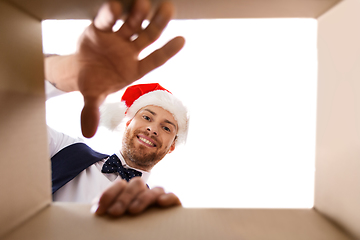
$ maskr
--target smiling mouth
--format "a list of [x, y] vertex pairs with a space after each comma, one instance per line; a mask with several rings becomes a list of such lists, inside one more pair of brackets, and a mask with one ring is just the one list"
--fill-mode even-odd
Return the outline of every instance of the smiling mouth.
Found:
[[156, 144], [152, 143], [152, 142], [144, 138], [137, 136], [138, 139], [148, 145], [153, 146], [151, 147], [156, 147]]

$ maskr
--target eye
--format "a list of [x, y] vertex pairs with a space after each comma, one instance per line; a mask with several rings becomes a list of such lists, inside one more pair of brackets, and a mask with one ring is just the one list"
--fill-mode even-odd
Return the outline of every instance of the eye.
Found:
[[148, 121], [152, 120], [149, 118], [151, 117], [146, 116], [148, 115], [143, 115], [143, 118]]
[[164, 126], [163, 129], [168, 132], [171, 132], [171, 129], [168, 127]]

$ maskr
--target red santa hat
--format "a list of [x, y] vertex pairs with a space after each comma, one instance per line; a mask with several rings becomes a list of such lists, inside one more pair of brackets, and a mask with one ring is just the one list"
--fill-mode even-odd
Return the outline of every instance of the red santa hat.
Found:
[[178, 130], [176, 144], [177, 145], [186, 141], [189, 121], [188, 113], [186, 108], [179, 99], [175, 97], [172, 93], [157, 83], [151, 83], [149, 84], [141, 84], [130, 86], [125, 90], [120, 103], [106, 103], [101, 108], [101, 117], [100, 124], [112, 130], [116, 129], [125, 117], [131, 119], [132, 119], [139, 110], [146, 106], [151, 105], [158, 106], [172, 113], [178, 125]]

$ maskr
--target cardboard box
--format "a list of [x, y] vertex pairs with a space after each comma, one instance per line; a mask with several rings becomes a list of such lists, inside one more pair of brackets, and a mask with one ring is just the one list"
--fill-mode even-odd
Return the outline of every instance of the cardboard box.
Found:
[[360, 0], [250, 0], [227, 1], [204, 0], [174, 0], [179, 18], [250, 18], [301, 17], [318, 19], [318, 57], [319, 63], [317, 125], [315, 195], [315, 205], [313, 209], [195, 209], [173, 208], [160, 211], [154, 208], [137, 217], [123, 217], [117, 220], [95, 217], [89, 211], [90, 205], [55, 203], [51, 201], [50, 163], [48, 158], [45, 119], [45, 101], [43, 85], [43, 61], [41, 43], [41, 20], [55, 18], [92, 18], [102, 1], [98, 0], [47, 0], [1, 0], [0, 5], [0, 150], [2, 155], [0, 163], [1, 190], [0, 201], [0, 239], [102, 239], [116, 236], [125, 239], [315, 239], [360, 239], [360, 107]]

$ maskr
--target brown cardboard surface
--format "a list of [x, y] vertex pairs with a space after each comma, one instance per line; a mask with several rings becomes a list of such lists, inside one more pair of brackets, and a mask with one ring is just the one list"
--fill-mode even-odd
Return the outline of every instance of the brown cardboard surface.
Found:
[[[336, 4], [339, 0], [250, 0], [224, 0], [220, 2], [217, 0], [172, 0], [177, 8], [177, 18], [182, 19], [217, 18], [285, 18], [297, 17], [304, 18], [315, 18], [319, 16]], [[30, 0], [26, 1], [20, 0], [6, 0], [13, 3], [39, 19], [70, 19], [74, 18], [79, 19], [92, 19], [98, 8], [103, 0], [54, 0], [50, 1], [36, 0]], [[122, 0], [128, 6], [131, 0]], [[153, 2], [160, 2], [160, 0], [153, 0]]]
[[351, 239], [315, 211], [311, 209], [188, 209], [179, 207], [167, 209], [151, 209], [141, 216], [127, 216], [117, 219], [113, 219], [93, 216], [89, 210], [91, 206], [76, 204], [62, 204], [56, 203], [44, 210], [30, 221], [21, 226], [18, 230], [7, 235], [4, 240], [26, 239], [29, 235], [32, 239], [43, 240], [62, 239], [108, 239], [112, 238], [121, 239], [169, 239], [173, 240], [196, 239], [257, 240], [275, 239], [280, 240], [346, 240]]
[[1, 54], [0, 59], [0, 90], [5, 91], [13, 91], [43, 95], [44, 93], [43, 81], [40, 80], [44, 78], [43, 72], [41, 71], [43, 63], [42, 49], [41, 28], [39, 21], [27, 15], [8, 4], [4, 2], [0, 2], [0, 31], [1, 35], [0, 42], [0, 50]]
[[47, 139], [45, 123], [44, 87], [42, 70], [41, 35], [40, 22], [24, 14], [6, 3], [0, 1], [0, 130], [0, 151], [1, 155], [0, 168], [0, 174], [1, 178], [0, 185], [1, 192], [0, 197], [0, 237], [8, 231], [40, 210], [51, 202], [50, 181], [50, 165], [47, 152]]
[[354, 0], [348, 0], [342, 2], [319, 19], [319, 32], [318, 36], [319, 46], [319, 69], [318, 92], [317, 137], [316, 164], [315, 191], [315, 208], [344, 227], [360, 240], [360, 130], [360, 16], [359, 12], [360, 6], [360, 1]]

